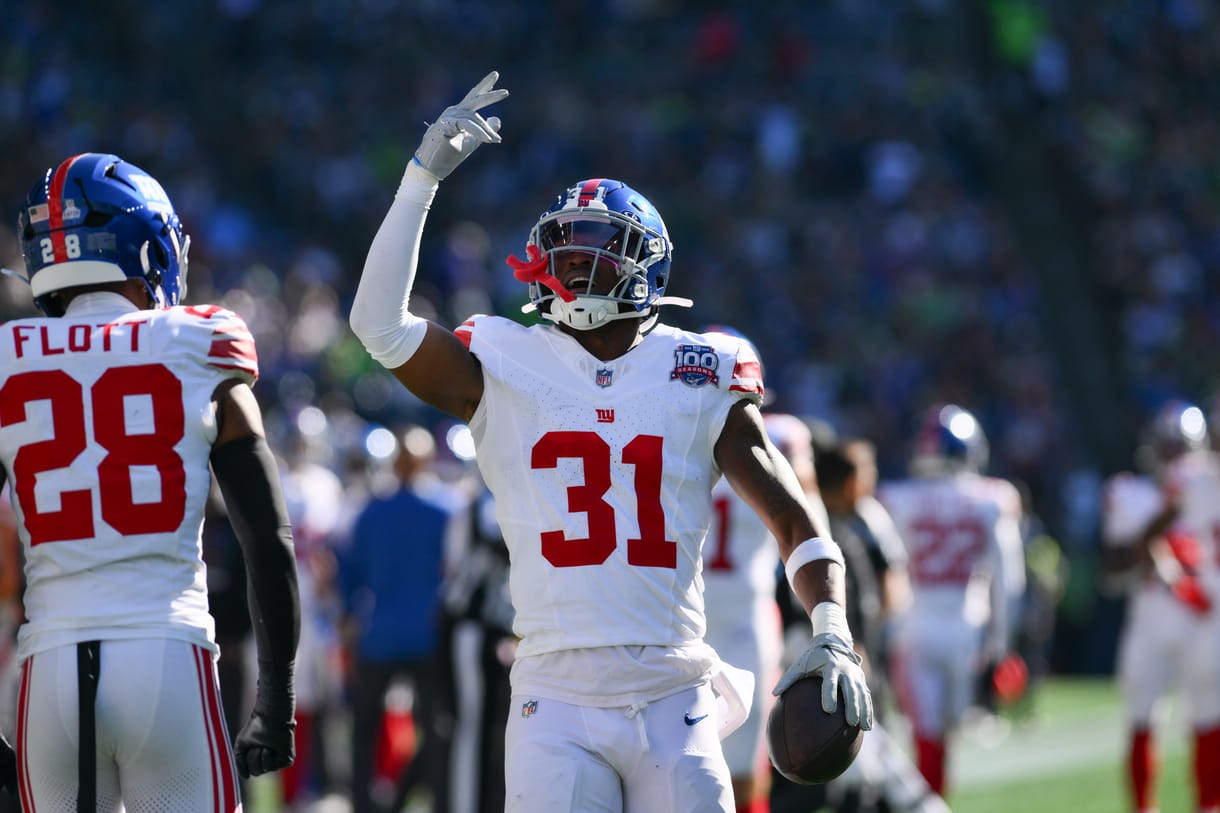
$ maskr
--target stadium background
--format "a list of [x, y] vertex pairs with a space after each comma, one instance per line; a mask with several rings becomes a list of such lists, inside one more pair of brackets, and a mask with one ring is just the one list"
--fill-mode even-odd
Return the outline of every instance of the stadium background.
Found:
[[[514, 95], [495, 111], [504, 119], [504, 144], [485, 149], [445, 182], [429, 221], [417, 294], [449, 326], [473, 312], [515, 313], [525, 294], [502, 263], [550, 200], [571, 181], [590, 176], [621, 177], [649, 196], [664, 215], [676, 245], [672, 293], [694, 298], [696, 308], [665, 317], [682, 326], [733, 324], [759, 345], [775, 407], [877, 443], [883, 475], [901, 475], [918, 415], [931, 401], [952, 400], [977, 412], [991, 441], [991, 471], [1023, 482], [1037, 514], [1072, 566], [1058, 613], [1051, 667], [1060, 675], [1109, 675], [1121, 604], [1098, 594], [1092, 581], [1101, 481], [1133, 464], [1139, 426], [1159, 400], [1175, 394], [1209, 405], [1220, 384], [1212, 354], [1220, 328], [1219, 132], [1220, 12], [1203, 0], [978, 0], [774, 0], [770, 2], [402, 0], [198, 0], [88, 4], [46, 0], [8, 7], [0, 34], [0, 200], [10, 224], [32, 179], [69, 153], [113, 150], [162, 179], [193, 238], [188, 302], [221, 301], [244, 315], [257, 336], [263, 376], [257, 391], [273, 422], [314, 403], [328, 412], [340, 452], [357, 448], [365, 426], [408, 418], [444, 425], [371, 362], [346, 327], [346, 315], [367, 247], [426, 122], [493, 67]], [[21, 283], [0, 281], [0, 319], [33, 313]], [[0, 263], [23, 268], [12, 227], [0, 231]]]

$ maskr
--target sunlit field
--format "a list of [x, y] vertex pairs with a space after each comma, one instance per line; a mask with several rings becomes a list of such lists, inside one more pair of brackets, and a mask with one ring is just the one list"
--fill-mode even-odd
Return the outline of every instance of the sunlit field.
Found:
[[[952, 757], [949, 803], [955, 813], [1119, 813], [1131, 809], [1126, 792], [1125, 743], [1120, 702], [1111, 681], [1055, 679], [1041, 688], [1026, 715], [1016, 714], [1010, 724], [991, 728], [984, 726], [962, 734]], [[1188, 813], [1194, 810], [1190, 777], [1189, 740], [1173, 707], [1161, 729], [1162, 756], [1160, 807], [1161, 813]]]

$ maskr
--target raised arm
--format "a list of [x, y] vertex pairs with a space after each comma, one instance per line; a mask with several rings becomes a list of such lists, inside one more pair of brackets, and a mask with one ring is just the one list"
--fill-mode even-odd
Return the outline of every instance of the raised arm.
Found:
[[772, 691], [777, 695], [802, 677], [819, 673], [823, 679], [822, 709], [831, 713], [837, 706], [837, 688], [843, 692], [847, 721], [868, 730], [873, 724], [872, 701], [845, 616], [844, 560], [837, 544], [831, 539], [818, 514], [810, 506], [790, 464], [768, 438], [760, 411], [744, 399], [733, 407], [715, 447], [717, 462], [733, 489], [753, 508], [777, 540], [789, 583], [811, 618], [813, 637], [805, 653], [789, 668]]
[[443, 411], [469, 421], [482, 396], [482, 373], [480, 363], [451, 332], [410, 312], [409, 299], [419, 259], [419, 246], [426, 217], [440, 182], [482, 143], [500, 143], [500, 121], [497, 117], [484, 118], [477, 111], [508, 96], [508, 90], [493, 88], [499, 74], [495, 70], [483, 78], [458, 104], [448, 107], [427, 130], [404, 176], [391, 206], [370, 247], [348, 321], [370, 354], [420, 399]]

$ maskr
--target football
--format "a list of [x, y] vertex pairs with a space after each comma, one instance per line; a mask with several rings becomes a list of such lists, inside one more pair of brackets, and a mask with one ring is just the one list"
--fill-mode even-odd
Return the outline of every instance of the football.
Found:
[[790, 781], [801, 784], [819, 784], [827, 782], [842, 774], [850, 765], [860, 750], [864, 733], [860, 727], [847, 724], [841, 690], [836, 711], [831, 715], [823, 711], [821, 703], [822, 679], [820, 675], [811, 675], [798, 680], [778, 697], [768, 716], [766, 732], [770, 760], [777, 770]]

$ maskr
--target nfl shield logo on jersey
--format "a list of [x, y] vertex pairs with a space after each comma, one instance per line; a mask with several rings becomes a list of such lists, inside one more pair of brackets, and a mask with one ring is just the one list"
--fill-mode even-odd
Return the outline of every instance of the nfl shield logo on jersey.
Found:
[[538, 700], [531, 700], [524, 703], [521, 710], [521, 716], [524, 718], [532, 717], [536, 713], [538, 706]]
[[612, 384], [613, 370], [609, 368], [596, 369], [595, 382], [599, 387], [606, 388]]

